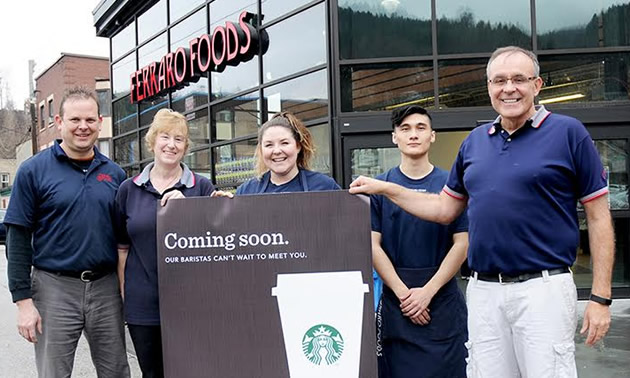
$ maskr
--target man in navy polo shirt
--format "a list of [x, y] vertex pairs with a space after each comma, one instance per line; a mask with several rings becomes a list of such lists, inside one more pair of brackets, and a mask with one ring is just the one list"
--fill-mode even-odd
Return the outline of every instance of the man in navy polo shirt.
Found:
[[23, 163], [17, 173], [10, 204], [4, 222], [8, 227], [7, 247], [9, 289], [18, 308], [18, 328], [20, 335], [34, 344], [37, 368], [40, 377], [69, 377], [72, 371], [76, 346], [83, 332], [89, 344], [93, 362], [99, 377], [130, 377], [126, 354], [121, 301], [116, 273], [117, 252], [113, 226], [114, 200], [119, 185], [125, 178], [124, 171], [93, 147], [99, 135], [102, 120], [95, 92], [82, 88], [75, 88], [66, 92], [60, 103], [60, 109], [55, 121], [62, 139]]
[[583, 203], [589, 228], [589, 241], [593, 265], [592, 295], [585, 311], [581, 333], [588, 333], [585, 344], [592, 345], [606, 335], [610, 324], [611, 277], [614, 252], [614, 236], [607, 198], [608, 191], [605, 172], [591, 138], [583, 125], [576, 119], [548, 112], [543, 106], [534, 106], [534, 99], [542, 87], [537, 58], [532, 52], [516, 47], [503, 47], [493, 53], [487, 65], [488, 91], [493, 107], [500, 115], [495, 121], [474, 129], [462, 144], [446, 185], [440, 195], [412, 192], [394, 184], [361, 177], [351, 184], [351, 193], [383, 194], [402, 208], [421, 218], [448, 224], [468, 205], [469, 241], [468, 261], [473, 273], [467, 289], [469, 316], [469, 357], [467, 369], [469, 377], [577, 377], [574, 355], [574, 333], [577, 326], [576, 289], [569, 268], [575, 260], [579, 237], [576, 201]]
[[[468, 242], [468, 224], [466, 214], [462, 214], [449, 226], [422, 220], [406, 212], [382, 195], [371, 196], [372, 252], [373, 264], [385, 283], [377, 314], [378, 342], [380, 346], [378, 357], [379, 378], [435, 377], [466, 378], [466, 351], [465, 344], [468, 337], [466, 323], [466, 302], [454, 278], [466, 257]], [[432, 127], [430, 114], [420, 106], [413, 105], [398, 108], [392, 112], [392, 140], [397, 146], [401, 155], [401, 164], [376, 178], [395, 183], [415, 191], [433, 193], [440, 193], [448, 177], [448, 172], [434, 166], [429, 159], [429, 151], [437, 135]]]

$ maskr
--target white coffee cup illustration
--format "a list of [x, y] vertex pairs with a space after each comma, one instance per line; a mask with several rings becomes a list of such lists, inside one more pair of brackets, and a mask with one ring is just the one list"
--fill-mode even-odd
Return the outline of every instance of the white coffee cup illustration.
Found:
[[276, 287], [272, 288], [272, 295], [277, 297], [286, 353], [291, 377], [306, 378], [312, 377], [341, 378], [359, 377], [364, 296], [369, 290], [369, 286], [363, 283], [361, 271], [278, 274]]

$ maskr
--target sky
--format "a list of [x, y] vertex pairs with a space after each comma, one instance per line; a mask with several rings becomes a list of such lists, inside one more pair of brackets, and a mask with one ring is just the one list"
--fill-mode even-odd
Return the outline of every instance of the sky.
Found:
[[15, 107], [21, 110], [23, 102], [29, 95], [28, 59], [36, 60], [35, 77], [51, 66], [61, 56], [61, 52], [109, 57], [108, 39], [96, 37], [92, 12], [100, 2], [95, 0], [3, 0], [0, 3], [0, 76], [2, 80], [3, 104], [7, 85]]

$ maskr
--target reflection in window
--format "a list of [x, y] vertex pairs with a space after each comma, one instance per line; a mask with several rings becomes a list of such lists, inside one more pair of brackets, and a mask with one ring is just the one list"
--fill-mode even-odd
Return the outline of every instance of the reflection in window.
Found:
[[256, 134], [261, 118], [258, 92], [252, 92], [252, 93], [221, 103], [212, 107], [212, 119], [213, 141], [229, 140], [237, 137]]
[[186, 115], [186, 117], [188, 124], [190, 142], [189, 149], [197, 147], [201, 145], [205, 145], [209, 144], [208, 125], [208, 112], [207, 108], [202, 109], [202, 110], [192, 113]]
[[448, 108], [478, 106], [489, 106], [490, 102], [487, 89], [486, 80], [486, 69], [487, 59], [474, 59], [472, 60], [452, 60], [440, 61], [438, 65], [439, 94], [439, 104], [440, 108]]
[[390, 110], [398, 106], [416, 104], [430, 109], [434, 104], [433, 77], [432, 62], [422, 62], [420, 63], [396, 64], [381, 64], [346, 66], [341, 66], [341, 92], [342, 112], [358, 111]]
[[[195, 108], [208, 102], [208, 80], [206, 74], [195, 82], [191, 82], [186, 86], [176, 91], [172, 92], [172, 104], [171, 108], [179, 112], [186, 112]], [[206, 15], [205, 8], [203, 8], [180, 23], [171, 29], [170, 33], [171, 37], [171, 53], [180, 47], [188, 48], [190, 40], [198, 37], [206, 32]]]
[[539, 49], [552, 49], [615, 46], [625, 46], [630, 45], [630, 0], [613, 0], [581, 1], [577, 3], [571, 0], [537, 0], [536, 7], [536, 21]]
[[259, 64], [259, 59], [256, 55], [253, 59], [247, 62], [242, 62], [237, 66], [226, 66], [223, 72], [210, 72], [211, 79], [212, 101], [241, 92], [256, 86], [259, 84], [259, 74], [258, 70]]
[[627, 139], [612, 139], [610, 140], [596, 140], [595, 144], [600, 156], [603, 166], [608, 174], [609, 196], [609, 202], [611, 210], [625, 210], [629, 209], [628, 196], [628, 173], [627, 169], [628, 165], [628, 144]]
[[166, 0], [161, 0], [156, 4], [154, 5], [148, 10], [138, 17], [138, 42], [141, 43], [159, 31], [166, 27], [167, 23], [166, 6]]
[[[615, 256], [612, 279], [612, 287], [627, 287], [630, 283], [630, 220], [627, 218], [614, 218], [613, 223], [615, 235]], [[592, 282], [592, 261], [589, 243], [588, 226], [585, 219], [580, 219], [579, 225], [580, 235], [579, 246], [577, 252], [577, 258], [572, 268], [574, 279], [578, 288], [587, 289], [591, 288]]]
[[210, 28], [211, 32], [218, 26], [224, 26], [227, 21], [237, 23], [239, 15], [244, 11], [247, 11], [254, 14], [258, 14], [257, 1], [255, 0], [216, 0], [210, 4]]
[[[269, 49], [263, 57], [264, 81], [268, 82], [296, 72], [326, 63], [326, 57], [327, 35], [326, 31], [327, 25], [325, 15], [325, 2], [318, 5], [266, 29], [269, 36]], [[299, 43], [296, 43], [296, 31], [299, 31]]]
[[204, 0], [169, 0], [169, 8], [170, 22], [173, 23], [196, 7], [204, 3]]
[[431, 0], [339, 0], [338, 5], [340, 55], [341, 59], [368, 58], [425, 55], [431, 54], [432, 50], [431, 15]]
[[167, 52], [167, 42], [166, 33], [164, 33], [142, 47], [138, 51], [139, 60], [138, 58], [139, 69], [147, 65], [153, 62], [159, 63], [161, 59]]
[[148, 132], [149, 128], [145, 128], [145, 129], [140, 131], [140, 148], [141, 152], [142, 160], [149, 159], [154, 157], [153, 151], [150, 150], [147, 144], [145, 139]]
[[400, 153], [397, 147], [393, 146], [394, 147], [378, 148], [353, 149], [351, 153], [351, 172], [352, 180], [356, 179], [359, 175], [374, 177], [400, 164]]
[[311, 132], [316, 150], [314, 155], [310, 163], [310, 169], [327, 175], [332, 176], [331, 165], [331, 148], [330, 144], [331, 134], [330, 124], [322, 124], [320, 125], [312, 126], [307, 129]]
[[106, 89], [102, 89], [96, 90], [100, 112], [103, 117], [111, 117], [111, 96], [110, 89]]
[[114, 135], [119, 135], [128, 132], [137, 128], [137, 105], [131, 104], [128, 96], [113, 103], [113, 123]]
[[128, 95], [130, 92], [130, 77], [133, 72], [136, 71], [136, 53], [132, 51], [132, 53], [112, 66], [112, 74], [113, 98], [119, 98]]
[[139, 147], [138, 143], [137, 134], [133, 132], [133, 134], [120, 138], [114, 139], [115, 159], [117, 163], [122, 165], [132, 163], [139, 161]]
[[133, 20], [130, 25], [126, 26], [124, 29], [114, 36], [111, 40], [111, 61], [115, 61], [125, 53], [131, 50], [136, 46], [135, 41], [135, 23]]
[[312, 0], [261, 0], [262, 12], [263, 16], [264, 14], [263, 22], [268, 22], [273, 20], [311, 1]]
[[508, 3], [501, 0], [488, 0], [472, 2], [463, 2], [459, 0], [441, 0], [436, 2], [438, 52], [442, 54], [449, 53], [490, 52], [501, 46], [516, 45], [524, 48], [531, 49], [530, 0], [515, 0]]
[[155, 97], [149, 100], [142, 101], [140, 104], [140, 128], [145, 126], [149, 126], [152, 122], [155, 115], [157, 111], [168, 106], [168, 101], [165, 95], [162, 97]]
[[328, 111], [327, 76], [327, 70], [322, 70], [264, 89], [265, 103], [269, 118], [281, 111], [288, 111], [304, 122], [313, 119], [327, 117]]
[[594, 101], [629, 101], [628, 80], [630, 73], [630, 54], [590, 54], [586, 55], [540, 56], [541, 74], [544, 84], [539, 96], [541, 104], [556, 103], [586, 103]]
[[190, 169], [196, 173], [201, 175], [211, 180], [210, 151], [208, 148], [197, 151], [188, 153], [184, 156], [183, 161]]
[[255, 176], [254, 169], [255, 164], [254, 159], [254, 155], [256, 147], [256, 138], [221, 146], [212, 149], [214, 157], [216, 185], [225, 190], [234, 190], [242, 183]]
[[206, 33], [206, 16], [205, 9], [201, 9], [175, 26], [171, 28], [170, 32], [171, 40], [170, 38], [171, 47], [170, 51], [173, 52], [179, 47], [189, 48], [189, 41], [194, 38], [196, 38]]

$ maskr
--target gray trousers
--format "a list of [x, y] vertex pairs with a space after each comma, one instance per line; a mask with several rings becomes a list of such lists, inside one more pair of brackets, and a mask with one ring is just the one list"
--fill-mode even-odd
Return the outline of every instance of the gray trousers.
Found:
[[42, 334], [38, 336], [38, 341], [35, 345], [35, 354], [39, 378], [70, 378], [73, 369], [75, 352], [82, 332], [84, 332], [89, 345], [91, 356], [99, 378], [123, 378], [130, 377], [125, 345], [124, 325], [122, 311], [122, 302], [119, 292], [117, 276], [113, 273], [92, 282], [84, 282], [76, 278], [61, 276], [33, 268], [32, 281], [33, 301], [42, 319]]

